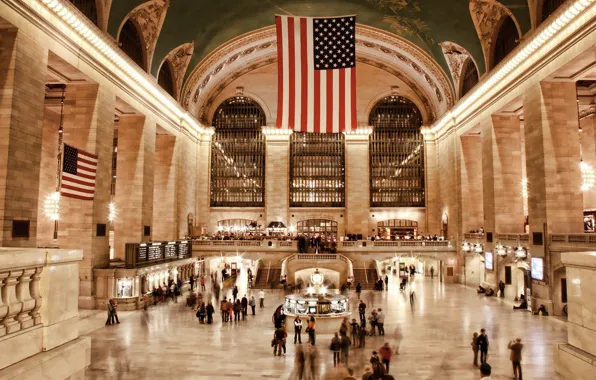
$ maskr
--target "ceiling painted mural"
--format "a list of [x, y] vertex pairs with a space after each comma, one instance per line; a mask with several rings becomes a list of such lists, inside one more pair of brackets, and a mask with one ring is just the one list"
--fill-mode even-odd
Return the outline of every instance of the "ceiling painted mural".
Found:
[[[396, 34], [414, 43], [429, 53], [449, 73], [448, 66], [439, 43], [446, 41], [455, 42], [467, 50], [478, 64], [481, 74], [485, 71], [482, 47], [471, 16], [469, 0], [232, 0], [169, 0], [169, 7], [156, 46], [152, 64], [152, 73], [156, 73], [163, 58], [173, 49], [185, 43], [194, 42], [195, 50], [191, 60], [189, 72], [205, 57], [219, 46], [233, 38], [260, 28], [274, 25], [274, 14], [282, 14], [306, 16], [332, 16], [348, 14], [356, 14], [358, 23], [376, 27]], [[142, 0], [118, 0], [112, 2], [108, 30], [111, 35], [116, 37], [120, 27], [129, 12], [145, 1]], [[530, 28], [530, 19], [527, 0], [500, 0], [501, 4], [505, 5], [517, 20], [524, 35]]]

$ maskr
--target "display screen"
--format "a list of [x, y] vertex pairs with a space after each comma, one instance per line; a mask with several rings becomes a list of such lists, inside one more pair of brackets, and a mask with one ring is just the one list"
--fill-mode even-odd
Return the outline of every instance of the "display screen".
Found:
[[488, 270], [494, 270], [493, 259], [493, 253], [491, 252], [485, 252], [485, 268]]
[[543, 258], [536, 257], [532, 257], [531, 260], [531, 275], [532, 279], [539, 280], [541, 281], [544, 280], [544, 269]]

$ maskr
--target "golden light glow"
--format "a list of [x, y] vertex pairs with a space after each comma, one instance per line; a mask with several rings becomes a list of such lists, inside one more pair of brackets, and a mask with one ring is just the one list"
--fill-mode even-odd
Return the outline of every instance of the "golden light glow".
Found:
[[60, 192], [53, 192], [48, 195], [45, 200], [44, 205], [44, 213], [50, 220], [55, 221], [59, 220], [60, 216], [59, 212], [60, 208]]

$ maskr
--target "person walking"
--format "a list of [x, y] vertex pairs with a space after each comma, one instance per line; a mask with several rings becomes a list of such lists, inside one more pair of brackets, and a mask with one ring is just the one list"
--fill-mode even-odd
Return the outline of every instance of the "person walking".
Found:
[[431, 279], [435, 278], [434, 277], [434, 266], [431, 266], [430, 272], [431, 274]]
[[476, 332], [473, 333], [473, 338], [471, 344], [471, 345], [474, 355], [473, 365], [476, 367], [478, 367], [478, 355], [479, 347], [477, 341], [478, 337], [478, 333]]
[[233, 321], [234, 315], [233, 317], [234, 311], [234, 303], [233, 303], [231, 298], [229, 298], [227, 303], [228, 319], [228, 320], [231, 324]]
[[220, 304], [221, 318], [222, 316], [222, 322], [227, 322], [228, 320], [228, 316], [227, 301], [226, 297], [224, 297]]
[[388, 275], [385, 275], [384, 281], [385, 283], [385, 290], [389, 291], [388, 290], [388, 283], [389, 279]]
[[366, 304], [361, 300], [359, 304], [358, 310], [359, 310], [360, 321], [361, 323], [365, 323], [366, 319], [365, 315], [366, 309]]
[[516, 339], [509, 342], [508, 347], [511, 351], [510, 355], [510, 359], [512, 363], [513, 371], [513, 377], [518, 380], [522, 380], [522, 370], [521, 365], [523, 344], [521, 342], [521, 338], [517, 337]]
[[107, 319], [105, 325], [110, 325], [114, 323], [113, 320], [113, 309], [112, 300], [110, 299], [107, 304]]
[[194, 276], [190, 276], [189, 282], [190, 286], [190, 291], [193, 292], [194, 286], [195, 281]]
[[294, 333], [295, 331], [294, 340], [294, 344], [298, 343], [297, 342], [301, 344], [301, 338], [302, 322], [301, 320], [297, 315], [294, 321]]
[[242, 309], [241, 301], [238, 298], [235, 302], [233, 310], [234, 310], [234, 320], [235, 322], [239, 322], [241, 317]]
[[361, 295], [362, 287], [359, 281], [356, 286], [356, 292], [359, 299], [360, 299]]
[[334, 367], [338, 367], [336, 366], [341, 363], [341, 356], [340, 358], [341, 350], [341, 343], [338, 332], [335, 332], [330, 345], [330, 349], [333, 353], [333, 363]]
[[248, 300], [245, 294], [241, 301], [241, 307], [242, 319], [243, 321], [246, 320], [247, 311], [248, 305]]
[[381, 362], [377, 352], [373, 351], [370, 361], [373, 373], [373, 379], [380, 379], [384, 376], [385, 372], [385, 368]]
[[287, 333], [283, 327], [278, 327], [274, 332], [274, 339], [275, 343], [274, 348], [274, 356], [276, 355], [281, 356], [282, 354], [282, 349], [284, 357], [286, 354], [286, 347], [285, 342], [286, 344]]
[[256, 301], [254, 295], [251, 295], [251, 297], [249, 303], [250, 306], [252, 310], [252, 314], [254, 317], [255, 313]]
[[385, 342], [384, 346], [383, 346], [379, 349], [379, 353], [382, 360], [383, 365], [384, 364], [386, 369], [386, 373], [389, 373], [390, 366], [390, 362], [393, 354], [393, 352], [390, 346], [389, 342]]
[[206, 290], [205, 285], [205, 277], [203, 276], [201, 276], [200, 282], [202, 291], [205, 291]]
[[352, 343], [354, 346], [358, 346], [359, 344], [358, 339], [359, 341], [359, 325], [356, 320], [357, 319], [352, 319], [351, 324], [350, 322], [351, 330], [351, 337]]
[[477, 344], [479, 348], [481, 354], [480, 359], [481, 359], [481, 363], [486, 363], [487, 359], [489, 343], [489, 341], [484, 328], [482, 330], [481, 328], [481, 333], [478, 337], [477, 340]]
[[235, 303], [237, 299], [238, 294], [239, 290], [238, 292], [238, 287], [236, 286], [235, 285], [232, 292], [233, 298], [233, 302]]
[[384, 324], [384, 314], [381, 308], [379, 308], [377, 312], [377, 317], [376, 322], [379, 333], [379, 336], [383, 336], [385, 335]]
[[213, 305], [211, 301], [209, 301], [207, 306], [206, 307], [207, 320], [207, 324], [212, 324], [213, 320], [213, 315], [215, 311]]
[[500, 281], [498, 285], [500, 294], [499, 294], [503, 299], [504, 295], [505, 287], [505, 283], [502, 281]]
[[315, 316], [311, 316], [310, 319], [307, 329], [307, 330], [309, 337], [309, 342], [314, 346], [315, 344], [316, 334], [315, 330], [316, 326]]
[[363, 322], [359, 328], [359, 348], [364, 348], [365, 346], [366, 337], [367, 335], [365, 322]]
[[341, 360], [341, 361], [346, 369], [346, 371], [349, 367], [348, 365], [349, 355], [349, 351], [351, 344], [350, 338], [346, 335], [340, 337]]
[[264, 308], [264, 304], [265, 292], [262, 290], [259, 291], [260, 308]]

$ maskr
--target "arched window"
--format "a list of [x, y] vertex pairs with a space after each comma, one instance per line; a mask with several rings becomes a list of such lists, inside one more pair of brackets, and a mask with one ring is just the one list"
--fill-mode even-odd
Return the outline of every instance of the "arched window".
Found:
[[461, 98], [465, 95], [478, 83], [479, 79], [478, 72], [474, 63], [470, 58], [465, 61], [462, 79], [462, 83]]
[[345, 141], [343, 133], [293, 133], [290, 140], [290, 207], [344, 207], [345, 203]]
[[566, 0], [543, 0], [541, 14], [542, 23], [543, 22], [562, 5]]
[[520, 37], [516, 26], [512, 18], [508, 16], [502, 24], [497, 36], [494, 48], [494, 51], [492, 69], [496, 66], [518, 45]]
[[72, 4], [82, 12], [93, 24], [98, 25], [98, 15], [96, 3], [96, 0], [69, 0]]
[[392, 95], [380, 100], [371, 111], [369, 118], [369, 123], [374, 129], [369, 140], [370, 178], [370, 207], [425, 207], [424, 141], [420, 129], [422, 125], [422, 116], [419, 110], [413, 102], [406, 98]]
[[242, 96], [238, 96], [226, 100], [219, 106], [214, 115], [212, 125], [216, 129], [212, 140], [211, 155], [211, 207], [264, 207], [265, 155], [265, 142], [261, 128], [266, 125], [265, 115], [261, 107], [252, 99]]
[[127, 20], [123, 26], [120, 33], [119, 40], [119, 45], [122, 50], [126, 54], [136, 63], [145, 71], [144, 56], [143, 49], [141, 40], [139, 32], [137, 28], [131, 20]]
[[310, 219], [306, 220], [298, 221], [297, 226], [297, 233], [300, 235], [304, 234], [310, 237], [314, 235], [320, 235], [323, 240], [331, 240], [337, 237], [338, 231], [338, 224], [336, 221], [323, 219]]
[[165, 60], [162, 64], [158, 74], [158, 78], [157, 78], [159, 86], [161, 87], [169, 94], [173, 97], [176, 98], [175, 94], [174, 83], [173, 77], [169, 61]]

